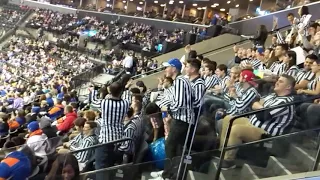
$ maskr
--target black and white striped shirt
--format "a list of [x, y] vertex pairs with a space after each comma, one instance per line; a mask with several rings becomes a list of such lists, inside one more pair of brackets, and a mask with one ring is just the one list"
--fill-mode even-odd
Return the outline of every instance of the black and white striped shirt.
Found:
[[246, 59], [248, 60], [244, 60], [243, 63], [246, 64], [251, 64], [253, 69], [257, 69], [261, 66], [262, 62], [260, 60], [256, 59]]
[[199, 75], [199, 77], [192, 80], [191, 83], [192, 87], [194, 91], [194, 100], [193, 104], [195, 108], [199, 108], [200, 107], [202, 102], [201, 101], [205, 93], [205, 82]]
[[97, 99], [96, 96], [97, 91], [93, 91], [92, 96], [92, 105], [97, 108], [101, 108], [101, 118], [100, 125], [99, 142], [102, 143], [106, 143], [108, 142], [117, 140], [122, 138], [123, 132], [123, 120], [125, 116], [126, 115], [130, 105], [128, 100], [118, 99], [114, 99], [110, 98], [106, 99]]
[[295, 65], [293, 66], [292, 66], [284, 73], [291, 76], [295, 78], [296, 78], [299, 71], [299, 68]]
[[173, 86], [171, 86], [169, 87], [164, 89], [162, 93], [157, 97], [157, 99], [155, 103], [160, 107], [166, 106], [166, 105], [170, 103], [170, 99], [174, 98], [172, 97], [174, 92]]
[[203, 79], [205, 79], [205, 86], [206, 90], [210, 89], [217, 85], [219, 85], [220, 81], [217, 75], [213, 75], [211, 76], [207, 76]]
[[239, 97], [235, 99], [230, 101], [231, 108], [228, 111], [227, 109], [227, 114], [232, 115], [240, 114], [243, 113], [247, 112], [252, 109], [251, 108], [252, 103], [256, 98], [260, 96], [256, 89], [253, 87], [249, 87], [248, 89], [243, 92], [242, 96]]
[[280, 61], [277, 61], [273, 62], [269, 69], [270, 71], [274, 72], [276, 67], [278, 66], [279, 63], [280, 65]]
[[226, 92], [227, 88], [226, 82], [227, 84], [227, 82], [230, 78], [231, 77], [227, 75], [225, 76], [224, 77], [220, 79], [219, 84], [220, 88], [224, 91], [222, 92]]
[[169, 101], [165, 104], [160, 104], [160, 108], [163, 106], [167, 106], [171, 112], [171, 114], [172, 118], [176, 120], [180, 120], [187, 123], [194, 123], [194, 113], [193, 106], [194, 92], [190, 81], [180, 74], [179, 76], [177, 76], [173, 83], [173, 93], [170, 97]]
[[[251, 124], [255, 126], [263, 129], [271, 135], [274, 136], [283, 134], [284, 131], [286, 127], [290, 124], [293, 119], [294, 111], [294, 105], [289, 105], [291, 106], [287, 106], [275, 109], [269, 111], [270, 116], [271, 114], [271, 119], [265, 119], [261, 120], [257, 118], [257, 115], [253, 115], [250, 119]], [[264, 101], [263, 106], [265, 108], [293, 102], [293, 97], [291, 96], [278, 96], [274, 93], [263, 98]]]
[[132, 97], [132, 92], [128, 89], [124, 91], [123, 92], [121, 98], [125, 100], [126, 100], [131, 103]]
[[[236, 91], [236, 93], [237, 97], [238, 97], [242, 96], [243, 92], [243, 90], [240, 84], [240, 82], [235, 82], [234, 85], [233, 85]], [[230, 102], [232, 99], [232, 98], [229, 93], [227, 89], [223, 94], [224, 101], [225, 100]]]
[[298, 84], [303, 80], [311, 81], [312, 80], [315, 78], [315, 74], [310, 70], [309, 71], [301, 70], [297, 73], [296, 80], [296, 84]]
[[309, 90], [316, 90], [317, 84], [319, 83], [320, 77], [316, 78], [315, 78], [307, 84], [308, 91]]
[[287, 68], [287, 64], [283, 62], [279, 63], [277, 63], [273, 69], [273, 71], [272, 72], [277, 75], [279, 76], [285, 72]]
[[[97, 144], [98, 143], [97, 139], [95, 135], [86, 136], [80, 133], [75, 138], [70, 141], [70, 150], [72, 151], [79, 150], [90, 147]], [[92, 149], [85, 150], [74, 154], [79, 163], [84, 163], [91, 158], [90, 157], [94, 155], [95, 150], [94, 148]]]
[[133, 140], [131, 141], [126, 141], [122, 142], [119, 148], [118, 148], [119, 150], [127, 153], [132, 154], [135, 152], [135, 145], [136, 145], [138, 141], [140, 141], [142, 134], [142, 125], [140, 116], [135, 115], [130, 121], [125, 124], [124, 129], [124, 138], [130, 138]]

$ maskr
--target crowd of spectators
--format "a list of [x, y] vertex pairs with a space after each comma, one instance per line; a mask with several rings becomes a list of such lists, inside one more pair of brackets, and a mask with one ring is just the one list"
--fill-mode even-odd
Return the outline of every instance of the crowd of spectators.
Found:
[[[84, 110], [79, 103], [75, 92], [70, 87], [70, 80], [75, 73], [60, 72], [54, 60], [45, 55], [53, 49], [42, 48], [41, 43], [45, 44], [44, 39], [30, 44], [20, 38], [11, 41], [8, 52], [1, 54], [2, 64], [1, 110], [0, 141], [6, 156], [0, 164], [0, 178], [28, 179], [57, 179], [61, 176], [65, 179], [78, 179], [81, 171], [97, 170], [128, 162], [138, 163], [136, 154], [145, 156], [146, 145], [165, 137], [165, 146], [166, 158], [171, 159], [182, 154], [182, 148], [194, 133], [193, 150], [200, 151], [211, 149], [223, 144], [227, 128], [232, 117], [243, 113], [298, 101], [299, 105], [290, 105], [255, 114], [247, 118], [239, 118], [235, 120], [231, 129], [228, 146], [238, 145], [244, 142], [254, 141], [266, 137], [281, 135], [290, 132], [292, 128], [307, 129], [320, 126], [319, 116], [314, 115], [319, 112], [320, 78], [320, 61], [319, 57], [320, 33], [319, 23], [310, 22], [310, 14], [304, 5], [299, 11], [299, 17], [291, 19], [292, 13], [287, 16], [293, 27], [285, 39], [278, 32], [269, 48], [265, 46], [263, 38], [255, 37], [254, 47], [249, 49], [234, 47], [235, 53], [234, 66], [229, 67], [199, 55], [189, 45], [185, 49], [187, 54], [180, 59], [173, 58], [163, 64], [166, 68], [164, 77], [160, 77], [158, 87], [151, 92], [141, 80], [133, 83], [131, 75], [125, 74], [119, 80], [101, 87], [95, 84], [89, 87], [89, 110]], [[154, 179], [175, 178], [177, 174], [174, 163], [166, 162], [163, 171], [150, 173]], [[225, 170], [236, 167], [235, 160], [237, 150], [233, 149], [226, 153], [221, 167]], [[132, 52], [128, 52], [123, 58], [122, 65], [130, 74], [134, 73], [134, 57]], [[96, 180], [114, 177], [114, 173], [98, 172], [94, 174]], [[133, 140], [115, 144], [106, 144], [127, 137]], [[300, 104], [302, 100], [307, 100], [310, 96], [316, 98], [314, 102]], [[77, 59], [73, 59], [74, 67], [83, 65]], [[296, 49], [302, 49], [306, 54], [300, 63], [301, 53]], [[52, 68], [39, 68], [45, 64], [51, 63]], [[100, 143], [98, 148], [81, 150]], [[157, 63], [153, 62], [146, 67], [156, 68]], [[19, 76], [28, 72], [26, 81]], [[145, 64], [144, 60], [135, 60], [136, 64]], [[16, 150], [11, 147], [23, 145], [22, 149]], [[67, 62], [71, 55], [63, 55]], [[14, 167], [10, 164], [14, 158]], [[87, 62], [84, 56], [82, 62]], [[34, 71], [24, 70], [34, 68]], [[54, 136], [60, 141], [54, 141]], [[43, 161], [48, 162], [43, 167]], [[294, 33], [296, 38], [292, 40]], [[53, 69], [54, 73], [48, 71]]]
[[172, 42], [181, 43], [183, 42], [183, 30], [178, 29], [173, 32], [168, 32], [164, 29], [158, 30], [153, 28], [149, 25], [144, 24], [140, 24], [133, 22], [128, 22], [123, 24], [119, 24], [118, 20], [107, 22], [102, 21], [95, 17], [91, 17], [87, 16], [83, 18], [78, 18], [77, 15], [71, 14], [61, 14], [58, 12], [54, 12], [50, 10], [37, 9], [35, 12], [35, 16], [27, 22], [27, 27], [38, 28], [55, 33], [62, 35], [67, 34], [71, 36], [78, 37], [82, 34], [87, 33], [88, 37], [88, 40], [95, 42], [99, 42], [103, 44], [107, 41], [113, 40], [117, 42], [116, 44], [121, 43], [124, 45], [129, 44], [127, 43], [136, 45], [140, 47], [146, 51], [155, 51], [155, 45], [159, 44], [165, 40]]

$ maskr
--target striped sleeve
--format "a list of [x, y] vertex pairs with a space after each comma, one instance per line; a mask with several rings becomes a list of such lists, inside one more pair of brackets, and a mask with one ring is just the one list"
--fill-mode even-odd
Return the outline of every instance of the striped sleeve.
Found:
[[219, 84], [219, 80], [217, 76], [213, 75], [211, 76], [207, 76], [205, 79], [205, 86], [206, 90], [207, 90], [214, 87], [215, 86]]
[[[135, 138], [135, 134], [136, 128], [135, 124], [131, 122], [129, 122], [130, 124], [125, 128], [124, 132], [124, 136], [125, 138], [129, 138], [133, 139]], [[129, 140], [127, 141], [122, 142], [119, 148], [118, 148], [120, 151], [132, 153], [133, 151], [133, 142]]]
[[70, 146], [78, 146], [78, 144], [80, 141], [82, 137], [82, 135], [80, 132], [77, 136], [70, 141], [69, 140]]
[[275, 69], [274, 73], [279, 76], [285, 72], [287, 68], [287, 64], [285, 63], [281, 63], [280, 65], [279, 63]]
[[98, 93], [97, 90], [93, 90], [90, 95], [91, 95], [91, 105], [96, 108], [101, 108], [101, 105], [102, 99], [98, 99], [97, 96]]
[[126, 90], [124, 91], [123, 92], [121, 98], [125, 100], [128, 100], [130, 103], [131, 101], [132, 96], [130, 90]]
[[249, 108], [255, 98], [259, 95], [255, 88], [252, 87], [245, 91], [245, 92], [242, 96], [235, 99], [233, 103], [233, 106], [226, 112], [229, 114], [233, 114], [231, 115], [243, 113], [244, 112]]
[[168, 107], [171, 101], [170, 99], [172, 99], [174, 91], [173, 93], [173, 86], [170, 87], [164, 90], [162, 96], [161, 94], [161, 98], [160, 101], [156, 102], [156, 103], [160, 108], [162, 107], [166, 107], [164, 106]]
[[315, 74], [311, 71], [307, 71], [309, 72], [305, 73], [304, 79], [308, 81], [310, 81], [314, 79], [315, 78]]
[[[81, 145], [77, 148], [70, 147], [70, 150], [78, 150], [90, 147], [96, 144], [96, 140], [95, 140], [94, 136], [88, 136], [83, 139], [83, 143], [81, 143]], [[75, 156], [79, 162], [83, 163], [87, 161], [92, 154], [93, 153], [89, 153], [94, 151], [89, 149], [87, 150], [81, 151], [77, 153], [76, 154]]]
[[195, 106], [196, 107], [200, 107], [201, 105], [201, 101], [205, 93], [205, 87], [203, 79], [200, 79], [200, 78], [193, 84], [194, 94], [194, 102], [193, 102]]

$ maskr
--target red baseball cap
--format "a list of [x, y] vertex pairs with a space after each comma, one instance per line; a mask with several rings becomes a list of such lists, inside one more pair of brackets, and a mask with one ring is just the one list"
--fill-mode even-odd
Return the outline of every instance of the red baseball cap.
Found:
[[252, 85], [254, 86], [258, 85], [254, 82], [255, 76], [255, 75], [252, 71], [248, 70], [243, 70], [240, 75], [245, 81], [246, 82], [247, 82]]

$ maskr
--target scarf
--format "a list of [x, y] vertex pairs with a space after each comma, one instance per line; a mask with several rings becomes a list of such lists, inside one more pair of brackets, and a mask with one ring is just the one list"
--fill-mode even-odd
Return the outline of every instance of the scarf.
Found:
[[36, 135], [42, 135], [43, 131], [40, 129], [39, 129], [35, 131], [31, 133], [30, 132], [29, 138]]

